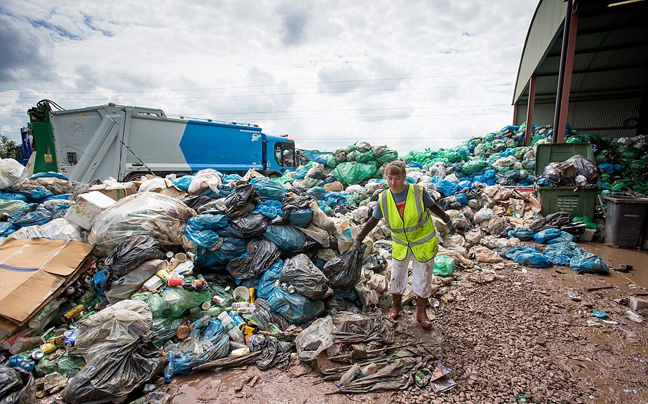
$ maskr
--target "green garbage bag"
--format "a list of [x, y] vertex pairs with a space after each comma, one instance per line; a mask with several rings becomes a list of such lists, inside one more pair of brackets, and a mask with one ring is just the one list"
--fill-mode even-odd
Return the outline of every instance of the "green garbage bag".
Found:
[[81, 355], [74, 353], [74, 351], [70, 351], [62, 356], [51, 360], [45, 355], [37, 364], [35, 368], [35, 376], [39, 378], [51, 373], [56, 372], [63, 376], [67, 376], [69, 371], [77, 371], [87, 364]]
[[377, 169], [375, 165], [359, 163], [345, 162], [346, 163], [339, 164], [333, 171], [335, 178], [340, 181], [346, 186], [357, 184], [376, 176]]
[[334, 155], [332, 154], [330, 154], [327, 158], [326, 162], [326, 166], [333, 169], [334, 168], [338, 165], [338, 163]]
[[435, 257], [434, 262], [433, 274], [439, 276], [445, 277], [449, 276], [453, 273], [455, 266], [455, 259], [451, 257], [443, 255], [438, 255], [440, 256]]
[[[398, 152], [394, 150], [388, 148], [387, 146], [383, 145], [384, 146], [379, 146], [373, 149], [372, 152], [374, 160], [379, 164], [382, 165], [398, 159]], [[409, 162], [412, 161], [421, 161], [416, 159], [405, 160]], [[415, 154], [421, 154], [420, 152]], [[414, 153], [413, 151], [409, 153]]]
[[488, 166], [488, 163], [482, 160], [474, 160], [466, 163], [462, 168], [462, 172], [465, 174], [470, 176]]
[[0, 213], [4, 213], [9, 216], [28, 205], [26, 202], [20, 200], [0, 199]]
[[359, 151], [356, 155], [356, 161], [360, 163], [368, 163], [372, 161], [373, 159], [373, 153], [370, 151], [362, 153], [360, 152]]
[[130, 299], [142, 301], [147, 304], [152, 314], [153, 318], [176, 318], [182, 316], [187, 309], [200, 306], [202, 303], [211, 301], [212, 297], [210, 291], [194, 291], [186, 290], [180, 287], [168, 287], [160, 293], [152, 293], [147, 291], [133, 294]]

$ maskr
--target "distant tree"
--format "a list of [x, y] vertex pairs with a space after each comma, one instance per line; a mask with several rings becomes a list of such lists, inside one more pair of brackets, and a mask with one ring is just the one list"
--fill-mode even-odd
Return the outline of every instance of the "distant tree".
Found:
[[0, 135], [0, 158], [10, 158], [19, 159], [19, 147], [15, 141], [1, 134]]

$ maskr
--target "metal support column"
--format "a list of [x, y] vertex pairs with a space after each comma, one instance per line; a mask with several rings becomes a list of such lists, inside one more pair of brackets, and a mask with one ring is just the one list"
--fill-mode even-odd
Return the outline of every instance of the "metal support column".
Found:
[[529, 90], [527, 108], [527, 114], [525, 136], [525, 146], [529, 146], [533, 136], [533, 130], [532, 132], [533, 122], [533, 115], [535, 103], [536, 79], [536, 74], [534, 73], [531, 77], [529, 86]]
[[577, 34], [578, 20], [578, 0], [567, 0], [566, 17], [565, 16], [562, 48], [557, 92], [556, 97], [556, 105], [554, 117], [553, 134], [553, 143], [564, 143], [565, 132], [566, 128], [573, 66]]

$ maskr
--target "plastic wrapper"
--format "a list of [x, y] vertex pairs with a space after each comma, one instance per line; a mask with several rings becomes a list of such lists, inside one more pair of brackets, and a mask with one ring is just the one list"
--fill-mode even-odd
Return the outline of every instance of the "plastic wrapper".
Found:
[[219, 187], [222, 183], [221, 174], [215, 170], [211, 169], [205, 169], [197, 172], [193, 178], [187, 190], [190, 195], [195, 195], [200, 194], [204, 191], [208, 189], [215, 195], [218, 196], [219, 194]]
[[249, 279], [258, 278], [262, 276], [264, 272], [279, 260], [281, 252], [275, 244], [267, 240], [252, 240], [247, 247], [247, 256], [234, 259], [228, 263], [228, 269], [231, 275], [237, 279]]
[[254, 187], [258, 196], [263, 200], [270, 199], [278, 200], [282, 200], [286, 195], [286, 190], [283, 184], [277, 181], [264, 177], [260, 178], [253, 178], [250, 182]]
[[108, 285], [104, 284], [105, 295], [108, 302], [112, 304], [122, 300], [129, 299], [132, 294], [140, 289], [146, 281], [156, 274], [161, 269], [164, 267], [164, 260], [158, 259], [151, 259], [140, 264], [121, 277], [112, 282], [108, 290], [105, 290]]
[[326, 317], [317, 319], [308, 327], [298, 334], [295, 340], [295, 344], [298, 356], [303, 361], [308, 361], [313, 359], [333, 345], [334, 340], [334, 336], [337, 331], [335, 327], [331, 315]]
[[139, 337], [125, 345], [116, 347], [105, 354], [97, 357], [86, 365], [75, 377], [71, 379], [68, 385], [62, 392], [63, 401], [73, 404], [90, 403], [100, 403], [123, 402], [130, 393], [143, 385], [162, 371], [166, 361], [152, 341], [155, 336], [151, 333]]
[[157, 259], [163, 259], [164, 255], [160, 249], [160, 244], [153, 237], [144, 235], [138, 235], [123, 241], [112, 250], [104, 262], [105, 266], [104, 271], [106, 275], [106, 280], [103, 286], [109, 289], [112, 282], [122, 277], [146, 261]]
[[328, 279], [320, 269], [316, 267], [308, 257], [304, 254], [300, 254], [287, 260], [286, 259], [283, 270], [279, 278], [280, 282], [293, 286], [296, 292], [304, 296], [313, 300], [321, 299], [333, 293], [328, 286]]
[[474, 261], [480, 262], [491, 263], [495, 263], [503, 261], [497, 252], [498, 251], [491, 250], [484, 246], [473, 246], [469, 251], [469, 257], [474, 257]]
[[49, 222], [42, 225], [24, 227], [14, 232], [9, 236], [10, 238], [23, 239], [39, 238], [57, 240], [67, 240], [82, 241], [81, 228], [69, 222], [63, 218], [56, 218]]
[[33, 402], [35, 397], [36, 389], [33, 377], [30, 373], [19, 368], [11, 368], [4, 365], [0, 365], [0, 403], [5, 404], [20, 404]]
[[77, 329], [78, 335], [75, 344], [76, 351], [81, 354], [87, 362], [91, 362], [95, 358], [104, 356], [109, 351], [117, 347], [123, 346], [135, 340], [149, 331], [152, 324], [151, 312], [143, 302], [128, 300], [123, 300], [79, 322]]
[[262, 236], [265, 232], [271, 221], [265, 216], [261, 214], [257, 214], [249, 213], [249, 214], [232, 219], [231, 228], [232, 232], [239, 238], [252, 238]]
[[10, 158], [0, 159], [0, 190], [9, 189], [18, 185], [27, 179], [28, 175], [27, 168], [15, 160]]
[[276, 225], [270, 225], [266, 230], [263, 237], [278, 245], [281, 250], [294, 252], [300, 250], [306, 242], [306, 236], [300, 231], [292, 226]]
[[327, 278], [331, 287], [335, 289], [349, 289], [354, 287], [359, 281], [361, 276], [363, 264], [363, 254], [366, 247], [363, 243], [362, 247], [351, 248], [343, 254], [328, 261], [325, 265], [323, 271]]
[[[202, 303], [211, 301], [212, 297], [210, 291], [192, 291], [181, 288], [173, 288], [169, 287], [164, 289], [161, 293], [141, 292], [136, 293], [131, 296], [131, 300], [145, 303], [148, 307], [153, 318], [176, 318], [182, 316], [187, 309], [200, 306]], [[125, 302], [123, 301], [116, 304]]]
[[437, 255], [434, 259], [434, 263], [433, 274], [439, 276], [448, 277], [446, 276], [451, 276], [455, 268], [455, 259], [451, 257], [444, 255]]

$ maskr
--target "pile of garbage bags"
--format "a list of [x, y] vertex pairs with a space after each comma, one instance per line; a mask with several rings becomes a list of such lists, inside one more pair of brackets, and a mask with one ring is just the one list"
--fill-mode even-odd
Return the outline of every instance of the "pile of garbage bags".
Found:
[[[201, 369], [254, 364], [261, 369], [286, 366], [293, 347], [305, 362], [324, 352], [331, 358], [345, 358], [352, 354], [352, 341], [363, 341], [374, 353], [394, 342], [387, 319], [371, 308], [387, 308], [392, 304], [388, 289], [391, 267], [391, 244], [389, 230], [382, 221], [359, 246], [353, 244], [360, 227], [368, 220], [381, 192], [388, 188], [383, 178], [385, 165], [399, 157], [395, 150], [358, 141], [346, 148], [320, 155], [275, 180], [252, 171], [242, 176], [209, 169], [178, 178], [146, 176], [127, 184], [108, 179], [99, 187], [73, 182], [58, 173], [39, 173], [29, 177], [25, 168], [12, 159], [0, 159], [0, 236], [4, 239], [52, 239], [80, 241], [94, 246], [87, 271], [60, 291], [19, 331], [7, 338], [3, 347], [8, 353], [0, 367], [6, 381], [3, 399], [33, 393], [36, 378], [63, 379], [62, 397], [68, 402], [123, 401], [160, 375], [169, 382], [175, 374], [190, 374]], [[441, 247], [434, 266], [436, 296], [450, 302], [454, 295], [447, 282], [461, 270], [508, 259], [529, 267], [567, 266], [579, 272], [605, 273], [609, 270], [601, 258], [583, 251], [576, 242], [586, 229], [601, 230], [603, 221], [559, 212], [543, 218], [531, 186], [548, 180], [551, 184], [596, 184], [606, 192], [644, 192], [646, 165], [623, 159], [645, 160], [646, 137], [610, 141], [573, 133], [567, 138], [592, 142], [596, 163], [577, 155], [535, 179], [535, 144], [549, 142], [552, 128], [534, 125], [532, 146], [524, 146], [524, 126], [507, 126], [486, 136], [473, 138], [450, 150], [411, 152], [403, 157], [408, 165], [406, 181], [423, 186], [452, 219], [452, 227], [433, 217]], [[414, 369], [415, 362], [401, 357], [401, 369]], [[109, 190], [126, 189], [117, 199]], [[631, 173], [634, 182], [615, 177]], [[414, 298], [409, 287], [403, 301]]]

